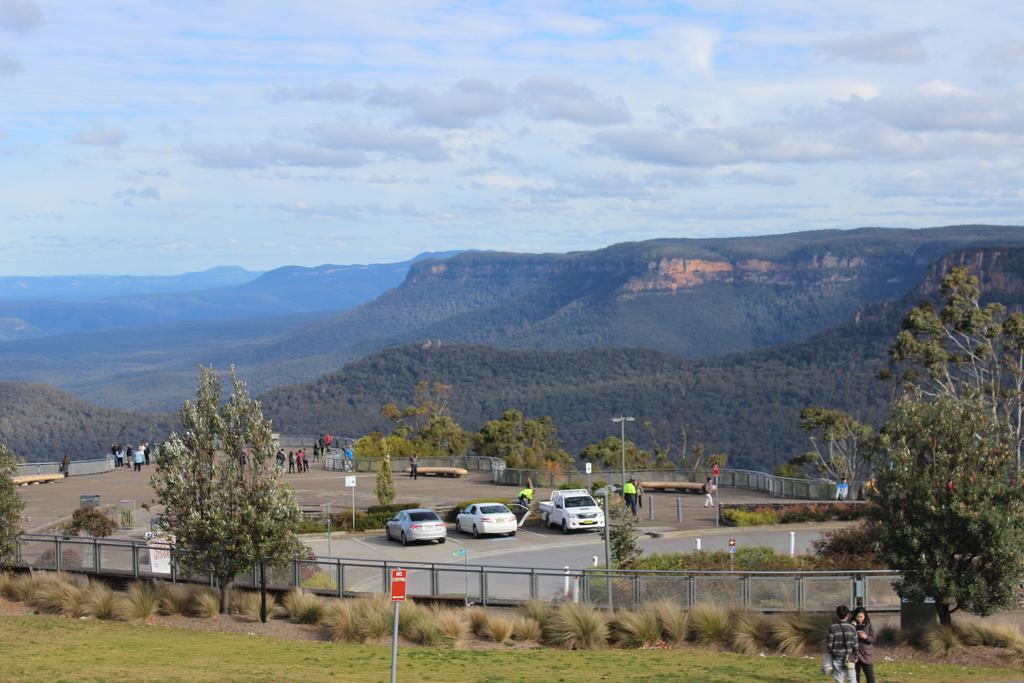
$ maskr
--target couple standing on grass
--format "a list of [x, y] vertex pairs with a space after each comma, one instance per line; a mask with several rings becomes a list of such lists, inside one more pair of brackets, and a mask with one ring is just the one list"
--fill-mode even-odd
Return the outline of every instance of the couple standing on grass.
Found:
[[865, 610], [859, 606], [851, 613], [847, 606], [841, 605], [836, 608], [837, 620], [829, 625], [826, 652], [822, 665], [823, 673], [832, 673], [836, 683], [859, 683], [862, 671], [867, 683], [875, 683], [874, 668], [874, 650], [873, 645], [875, 636], [872, 624]]

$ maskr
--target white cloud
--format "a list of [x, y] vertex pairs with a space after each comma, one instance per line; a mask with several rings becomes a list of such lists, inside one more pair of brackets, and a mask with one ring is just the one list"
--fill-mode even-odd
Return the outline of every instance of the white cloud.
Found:
[[24, 68], [22, 64], [16, 60], [4, 54], [0, 53], [0, 77], [12, 77], [23, 71]]
[[39, 27], [44, 21], [44, 15], [38, 3], [33, 0], [0, 0], [0, 28], [17, 33], [26, 33]]
[[228, 145], [200, 144], [187, 147], [186, 151], [198, 165], [212, 168], [235, 169], [260, 169], [273, 166], [335, 167], [342, 168], [355, 167], [368, 163], [367, 156], [360, 151], [349, 149], [336, 150], [307, 145], [290, 144], [267, 141], [253, 145]]
[[87, 131], [83, 131], [75, 135], [71, 140], [77, 144], [94, 146], [115, 147], [120, 146], [127, 138], [126, 132], [119, 128], [111, 128], [109, 129], [99, 129]]
[[855, 34], [819, 43], [816, 47], [823, 54], [834, 59], [845, 59], [850, 61], [892, 65], [901, 64], [919, 64], [927, 61], [928, 55], [921, 39], [928, 32], [916, 31], [891, 31], [883, 32]]
[[622, 97], [602, 99], [590, 88], [556, 76], [535, 76], [528, 79], [518, 87], [517, 92], [521, 106], [533, 117], [539, 120], [563, 120], [586, 125], [611, 125], [631, 122], [632, 116]]
[[134, 207], [136, 200], [140, 200], [161, 201], [161, 194], [159, 190], [152, 186], [146, 186], [141, 188], [129, 188], [123, 189], [115, 193], [114, 197], [122, 200], [122, 204], [127, 207]]
[[437, 138], [427, 135], [402, 131], [380, 129], [340, 122], [314, 124], [306, 127], [316, 145], [333, 150], [355, 150], [371, 152], [381, 152], [393, 158], [409, 158], [424, 162], [443, 161], [449, 159], [449, 155], [443, 148]]
[[505, 111], [509, 104], [509, 95], [504, 89], [485, 79], [467, 78], [458, 81], [445, 91], [436, 93], [419, 87], [399, 90], [380, 85], [371, 91], [367, 99], [368, 104], [382, 107], [407, 108], [411, 110], [413, 122], [445, 128], [457, 128], [471, 126], [477, 119], [498, 115]]

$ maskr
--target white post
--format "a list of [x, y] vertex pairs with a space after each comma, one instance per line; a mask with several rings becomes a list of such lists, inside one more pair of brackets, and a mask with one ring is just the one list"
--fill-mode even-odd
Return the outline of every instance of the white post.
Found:
[[790, 557], [795, 557], [795, 546], [796, 540], [795, 542], [796, 531], [790, 531], [790, 547], [789, 551]]
[[695, 549], [699, 552], [702, 548], [701, 539], [700, 537], [696, 538]]
[[579, 588], [580, 578], [577, 574], [573, 579], [572, 594], [572, 600], [574, 604], [579, 604]]
[[568, 599], [570, 592], [570, 566], [564, 566], [563, 594], [563, 598]]

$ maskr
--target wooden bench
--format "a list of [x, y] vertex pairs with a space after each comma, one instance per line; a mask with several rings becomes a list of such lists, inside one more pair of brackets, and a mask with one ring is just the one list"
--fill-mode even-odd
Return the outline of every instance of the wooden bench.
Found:
[[643, 490], [647, 492], [660, 491], [668, 491], [672, 490], [681, 492], [694, 493], [704, 493], [705, 484], [698, 482], [664, 481], [657, 481], [653, 482], [641, 482], [640, 485]]
[[64, 474], [40, 474], [38, 475], [24, 475], [12, 477], [12, 481], [18, 486], [32, 485], [56, 481], [64, 479]]
[[463, 468], [453, 467], [419, 466], [417, 470], [417, 476], [424, 476], [459, 477], [464, 476], [468, 474], [468, 470]]

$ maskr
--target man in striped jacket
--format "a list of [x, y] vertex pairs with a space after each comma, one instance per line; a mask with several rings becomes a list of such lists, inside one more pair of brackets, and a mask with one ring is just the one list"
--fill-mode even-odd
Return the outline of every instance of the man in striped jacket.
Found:
[[855, 665], [859, 651], [856, 629], [849, 621], [850, 612], [847, 606], [841, 605], [836, 608], [837, 620], [829, 625], [827, 640], [827, 652], [832, 661], [834, 681], [838, 683], [856, 683], [856, 676]]

